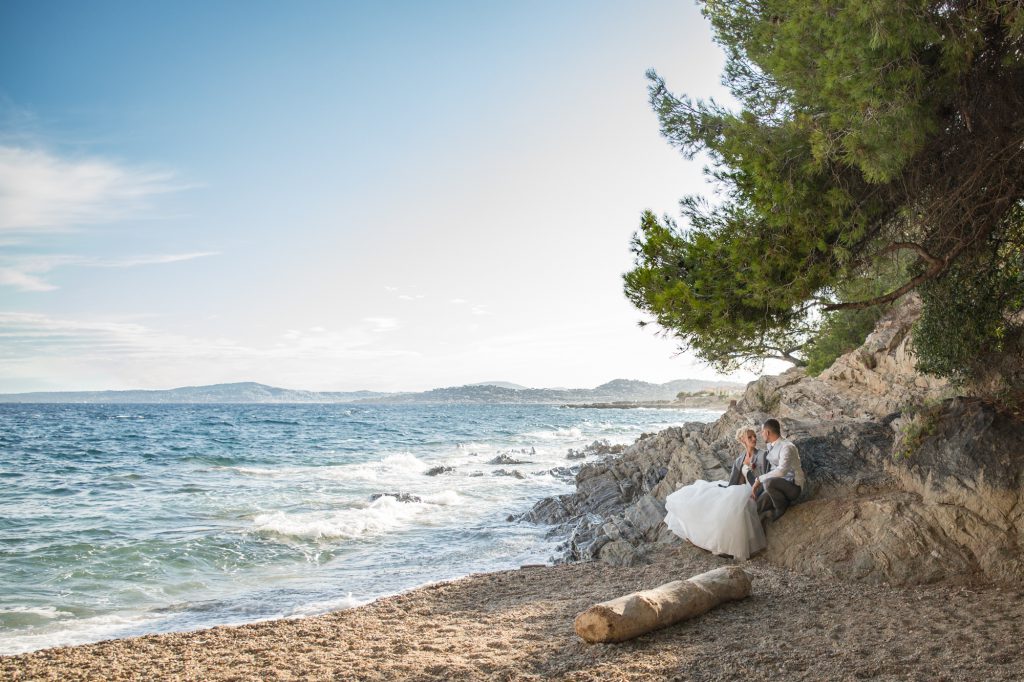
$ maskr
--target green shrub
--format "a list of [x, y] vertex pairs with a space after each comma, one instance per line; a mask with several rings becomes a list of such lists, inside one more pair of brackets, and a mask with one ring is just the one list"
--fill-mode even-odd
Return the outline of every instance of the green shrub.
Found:
[[900, 428], [893, 447], [893, 459], [897, 461], [909, 459], [915, 454], [926, 439], [934, 434], [945, 408], [945, 400], [931, 400], [919, 405], [912, 406], [904, 411], [905, 421]]
[[817, 335], [809, 343], [805, 350], [807, 359], [806, 371], [809, 375], [815, 376], [831, 366], [838, 357], [859, 347], [884, 313], [885, 309], [878, 307], [863, 310], [849, 309], [836, 311], [827, 315]]

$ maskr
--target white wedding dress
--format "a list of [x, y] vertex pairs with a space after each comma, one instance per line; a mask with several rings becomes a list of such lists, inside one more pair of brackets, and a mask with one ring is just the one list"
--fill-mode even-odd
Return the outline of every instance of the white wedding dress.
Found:
[[699, 480], [669, 495], [665, 501], [667, 513], [665, 523], [675, 534], [697, 546], [717, 554], [727, 554], [744, 561], [766, 546], [766, 539], [757, 515], [754, 501], [750, 497], [752, 489], [748, 484], [728, 486], [723, 482], [712, 482]]

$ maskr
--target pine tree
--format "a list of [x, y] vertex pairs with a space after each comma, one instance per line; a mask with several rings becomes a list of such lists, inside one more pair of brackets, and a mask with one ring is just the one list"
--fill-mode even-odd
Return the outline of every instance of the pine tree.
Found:
[[[740, 104], [738, 110], [673, 94], [656, 72], [649, 72], [651, 101], [665, 137], [687, 157], [706, 152], [718, 197], [684, 197], [681, 224], [645, 212], [633, 243], [636, 265], [625, 277], [625, 292], [633, 303], [698, 356], [726, 370], [770, 356], [802, 364], [823, 323], [847, 329], [836, 317], [847, 311], [879, 309], [917, 288], [926, 302], [918, 332], [921, 367], [945, 376], [970, 377], [975, 356], [1004, 352], [1024, 327], [1024, 56], [1024, 3], [1003, 1], [777, 0], [705, 1], [702, 8], [728, 58], [723, 80]], [[958, 338], [956, 348], [942, 340], [950, 333]]]

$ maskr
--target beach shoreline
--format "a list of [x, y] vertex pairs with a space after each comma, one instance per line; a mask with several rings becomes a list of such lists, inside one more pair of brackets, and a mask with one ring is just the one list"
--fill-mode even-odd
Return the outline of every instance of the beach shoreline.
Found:
[[1021, 634], [1020, 609], [1024, 593], [1019, 587], [963, 582], [902, 588], [827, 580], [782, 569], [756, 558], [741, 565], [753, 579], [753, 595], [696, 618], [621, 644], [586, 645], [572, 630], [576, 614], [598, 601], [694, 575], [732, 562], [687, 545], [659, 549], [645, 567], [612, 567], [596, 562], [540, 567], [471, 575], [458, 580], [432, 584], [356, 607], [318, 616], [129, 638], [0, 657], [0, 678], [14, 680], [118, 680], [141, 679], [224, 680], [274, 679], [419, 680], [476, 679], [528, 680], [683, 679], [848, 679], [1015, 680], [1024, 661], [1018, 642]]

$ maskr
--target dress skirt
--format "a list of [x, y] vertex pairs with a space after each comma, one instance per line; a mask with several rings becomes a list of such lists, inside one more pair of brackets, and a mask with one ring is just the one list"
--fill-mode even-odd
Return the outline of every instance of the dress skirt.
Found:
[[766, 546], [766, 539], [757, 515], [754, 501], [750, 497], [753, 488], [748, 484], [727, 486], [722, 482], [712, 482], [699, 480], [669, 495], [665, 502], [667, 512], [665, 523], [675, 534], [697, 546], [716, 554], [727, 554], [744, 561]]

